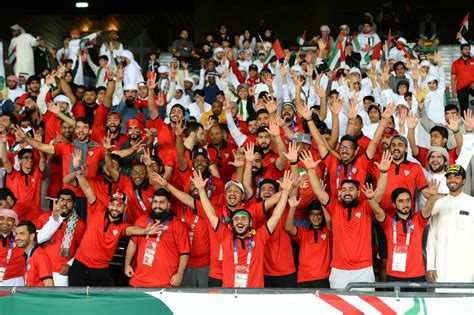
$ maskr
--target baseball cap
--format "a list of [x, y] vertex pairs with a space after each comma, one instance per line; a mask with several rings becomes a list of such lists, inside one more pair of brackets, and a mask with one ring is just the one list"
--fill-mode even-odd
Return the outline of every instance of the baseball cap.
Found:
[[245, 84], [239, 84], [237, 87], [237, 91], [240, 91], [240, 89], [244, 89], [243, 88], [248, 90], [249, 89], [249, 85], [244, 83]]
[[296, 132], [293, 138], [292, 138], [288, 140], [298, 143], [304, 143], [310, 145], [311, 145], [311, 141], [310, 136], [304, 133], [300, 132]]
[[231, 180], [226, 183], [224, 188], [226, 188], [223, 190], [227, 191], [227, 190], [231, 185], [235, 185], [236, 186], [244, 193], [244, 188], [242, 183], [238, 181], [234, 180]]
[[254, 64], [251, 64], [248, 69], [249, 69], [249, 71], [253, 70], [258, 71], [258, 66]]
[[127, 196], [122, 192], [117, 190], [110, 198], [110, 200], [116, 200], [123, 204], [126, 204], [127, 202]]
[[394, 136], [390, 139], [390, 146], [393, 142], [393, 141], [397, 140], [402, 141], [405, 145], [406, 146], [408, 147], [408, 142], [406, 138], [403, 136], [398, 134]]
[[289, 106], [290, 106], [295, 113], [297, 112], [296, 107], [292, 102], [285, 102], [282, 106], [281, 108], [283, 109], [284, 107]]
[[158, 72], [161, 73], [167, 73], [169, 72], [169, 68], [166, 66], [162, 66], [158, 67]]
[[384, 130], [383, 135], [383, 137], [391, 138], [393, 136], [398, 135], [398, 131], [395, 129], [390, 127], [386, 127]]
[[458, 165], [452, 165], [450, 166], [449, 166], [445, 174], [445, 178], [446, 177], [451, 174], [462, 176], [463, 179], [466, 178], [466, 172], [464, 168], [462, 166]]
[[239, 209], [237, 210], [232, 212], [230, 217], [232, 220], [234, 216], [237, 215], [243, 215], [247, 216], [251, 221], [252, 217], [251, 213], [244, 209]]
[[193, 159], [198, 155], [202, 155], [207, 159], [209, 159], [209, 156], [207, 151], [203, 148], [195, 148], [194, 150], [193, 148], [192, 155], [192, 159]]
[[130, 84], [126, 84], [123, 88], [123, 91], [127, 91], [127, 90], [131, 91], [133, 90], [137, 91], [138, 89], [138, 88], [137, 84], [132, 83], [128, 83]]
[[138, 87], [139, 89], [143, 87], [145, 87], [146, 89], [147, 85], [146, 82], [142, 81], [140, 82], [138, 82]]

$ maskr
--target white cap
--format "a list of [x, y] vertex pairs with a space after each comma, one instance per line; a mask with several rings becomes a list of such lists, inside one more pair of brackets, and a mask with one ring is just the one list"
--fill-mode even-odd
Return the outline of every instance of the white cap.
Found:
[[360, 77], [361, 76], [362, 76], [360, 69], [356, 67], [352, 67], [349, 72], [350, 74], [354, 73], [358, 73]]
[[124, 91], [131, 90], [129, 91], [133, 90], [138, 91], [138, 87], [137, 84], [129, 83], [131, 84], [128, 84], [124, 85], [123, 90]]
[[428, 74], [426, 78], [426, 82], [428, 83], [432, 81], [436, 81], [434, 80], [438, 81], [438, 77], [432, 74]]
[[410, 109], [410, 107], [406, 100], [405, 100], [403, 96], [400, 96], [397, 102], [396, 103], [397, 107], [399, 105], [406, 107], [408, 109]]
[[184, 82], [185, 81], [192, 83], [194, 86], [194, 81], [192, 77], [188, 76], [184, 78]]
[[430, 67], [431, 65], [430, 61], [426, 60], [422, 60], [424, 61], [421, 61], [420, 66], [423, 67]]
[[132, 52], [128, 50], [124, 50], [121, 54], [121, 58], [122, 57], [129, 59], [131, 61], [135, 60], [134, 59], [133, 53]]
[[54, 98], [53, 102], [56, 103], [60, 102], [64, 102], [68, 104], [70, 106], [72, 105], [70, 100], [67, 96], [63, 95], [58, 95]]
[[406, 45], [407, 43], [406, 39], [405, 39], [402, 37], [401, 36], [398, 40], [399, 43], [402, 43]]
[[177, 90], [181, 90], [183, 93], [185, 89], [184, 88], [184, 87], [180, 85], [176, 85], [175, 88]]
[[169, 72], [169, 68], [166, 66], [162, 66], [158, 67], [158, 72], [161, 73], [167, 73]]
[[216, 54], [220, 52], [224, 52], [224, 49], [222, 47], [218, 47], [214, 49], [213, 52], [215, 54]]

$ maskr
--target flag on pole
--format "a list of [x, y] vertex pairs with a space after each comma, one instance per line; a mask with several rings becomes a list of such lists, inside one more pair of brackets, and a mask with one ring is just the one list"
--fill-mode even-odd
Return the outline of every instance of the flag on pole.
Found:
[[276, 57], [278, 60], [284, 58], [284, 53], [280, 43], [278, 39], [276, 39], [272, 45], [272, 47], [275, 53]]
[[361, 50], [361, 46], [359, 41], [357, 37], [357, 33], [355, 31], [354, 33], [351, 40], [352, 43], [355, 51], [359, 51]]
[[381, 56], [382, 42], [380, 41], [374, 46], [371, 58], [371, 60], [380, 60], [381, 58]]
[[388, 60], [389, 58], [389, 53], [391, 46], [390, 44], [393, 39], [392, 35], [391, 34], [391, 29], [389, 29], [389, 31], [388, 36], [386, 42], [385, 40], [384, 49], [385, 59]]
[[463, 20], [461, 24], [461, 28], [460, 31], [461, 33], [464, 28], [466, 31], [466, 33], [469, 29], [469, 18], [470, 12], [468, 13], [467, 14]]
[[271, 60], [274, 55], [275, 57], [275, 52], [273, 48], [271, 48], [268, 52], [264, 62], [266, 64], [270, 63], [270, 59]]
[[341, 62], [345, 62], [345, 57], [344, 52], [343, 45], [342, 41], [338, 41], [336, 45], [332, 51], [331, 52], [331, 56], [329, 60], [328, 61], [328, 65], [331, 70], [334, 70], [340, 58]]
[[398, 41], [399, 40], [395, 40], [396, 45], [403, 51], [406, 57], [410, 59], [414, 59], [415, 58], [415, 54], [411, 48], [407, 45]]
[[344, 36], [341, 32], [331, 46], [330, 45], [329, 51], [331, 51], [331, 52], [335, 50], [338, 44], [343, 42], [344, 38]]
[[302, 35], [297, 37], [297, 43], [299, 46], [303, 46], [306, 40], [306, 31], [304, 31], [304, 33]]

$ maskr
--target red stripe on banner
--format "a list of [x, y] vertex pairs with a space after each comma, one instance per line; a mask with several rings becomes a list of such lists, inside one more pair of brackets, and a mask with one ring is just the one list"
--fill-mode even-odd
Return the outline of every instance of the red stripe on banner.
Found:
[[327, 303], [345, 314], [365, 314], [340, 297], [336, 295], [330, 294], [319, 294], [319, 297]]
[[385, 315], [389, 314], [390, 315], [396, 315], [397, 313], [391, 308], [381, 300], [377, 297], [373, 296], [360, 296], [360, 298], [383, 314]]

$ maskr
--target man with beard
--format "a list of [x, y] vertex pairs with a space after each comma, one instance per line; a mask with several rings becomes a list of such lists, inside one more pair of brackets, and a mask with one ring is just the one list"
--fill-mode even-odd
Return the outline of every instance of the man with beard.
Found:
[[235, 168], [230, 164], [228, 164], [233, 162], [233, 150], [237, 149], [235, 145], [229, 143], [224, 140], [224, 128], [222, 124], [217, 124], [212, 126], [209, 130], [210, 143], [208, 143], [207, 148], [210, 159], [210, 163], [216, 166], [221, 176], [223, 181], [226, 182], [231, 179], [233, 172], [234, 174]]
[[17, 247], [23, 249], [24, 252], [26, 269], [24, 274], [25, 280], [25, 286], [55, 286], [52, 277], [52, 269], [51, 262], [44, 249], [37, 245], [36, 241], [37, 231], [35, 225], [30, 221], [22, 221], [15, 227], [15, 240]]
[[[136, 235], [143, 235], [156, 234], [159, 230], [158, 224], [153, 224], [149, 223], [145, 228], [136, 226], [132, 226], [127, 222], [123, 222], [123, 216], [127, 207], [127, 197], [125, 193], [121, 191], [117, 191], [111, 196], [107, 205], [101, 203], [93, 191], [82, 171], [78, 170], [75, 174], [79, 184], [86, 196], [89, 204], [88, 211], [87, 228], [82, 241], [76, 252], [75, 258], [72, 266], [69, 272], [69, 286], [110, 286], [110, 272], [108, 268], [116, 250], [121, 237]], [[77, 154], [75, 160], [79, 160], [80, 156]]]
[[[120, 150], [126, 150], [141, 144], [142, 140], [142, 135], [143, 133], [142, 126], [138, 119], [131, 118], [127, 123], [127, 138], [124, 134], [122, 137], [125, 141], [122, 142], [119, 146]], [[132, 154], [122, 159], [121, 167], [121, 171], [124, 175], [129, 176], [133, 165], [134, 161], [140, 161], [142, 155], [140, 151], [137, 151]]]
[[16, 246], [13, 231], [18, 222], [18, 216], [15, 211], [1, 208], [0, 211], [0, 237], [1, 241], [0, 248], [0, 286], [24, 286], [24, 272], [25, 266], [24, 257], [24, 253], [20, 248]]
[[229, 219], [232, 224], [232, 230], [222, 223], [220, 218], [222, 213], [216, 212], [207, 195], [205, 189], [207, 181], [202, 178], [198, 172], [194, 173], [193, 181], [199, 193], [203, 211], [209, 220], [209, 224], [217, 238], [220, 244], [223, 277], [222, 283], [223, 287], [254, 288], [263, 288], [264, 284], [264, 263], [265, 245], [272, 236], [284, 211], [287, 199], [294, 180], [291, 179], [291, 174], [288, 170], [282, 179], [279, 183], [282, 190], [272, 215], [267, 221], [265, 225], [256, 230], [252, 228], [252, 214], [248, 211], [242, 208], [237, 208], [231, 215]]
[[121, 101], [118, 105], [114, 105], [110, 111], [118, 113], [122, 116], [122, 124], [121, 133], [124, 134], [127, 132], [126, 128], [126, 124], [128, 120], [133, 118], [137, 119], [146, 127], [146, 121], [149, 117], [149, 112], [148, 108], [143, 108], [138, 104], [136, 102], [138, 90], [137, 84], [127, 84], [123, 88], [125, 99]]
[[[98, 175], [100, 161], [104, 160], [104, 147], [100, 146], [89, 139], [91, 132], [91, 124], [85, 117], [81, 117], [76, 120], [75, 129], [76, 137], [71, 143], [60, 143], [50, 144], [42, 143], [32, 138], [26, 136], [26, 134], [21, 130], [17, 128], [16, 131], [16, 136], [24, 141], [35, 149], [50, 154], [60, 156], [63, 162], [63, 174], [67, 174], [73, 171], [74, 167], [72, 162], [73, 158], [73, 151], [78, 150], [82, 151], [81, 160], [81, 165], [88, 165], [87, 176], [91, 178]], [[63, 188], [69, 188], [76, 193], [77, 199], [77, 210], [80, 217], [86, 220], [87, 212], [87, 205], [83, 193], [80, 189], [67, 185]]]
[[6, 86], [7, 84], [7, 95], [3, 96], [8, 98], [11, 102], [14, 102], [16, 98], [20, 96], [26, 92], [20, 87], [19, 86], [19, 82], [18, 78], [14, 75], [11, 75], [7, 77]]
[[[428, 183], [420, 165], [416, 163], [407, 161], [407, 152], [408, 142], [406, 138], [400, 135], [391, 137], [389, 150], [393, 158], [393, 160], [388, 171], [388, 180], [381, 204], [381, 206], [387, 214], [394, 215], [396, 210], [391, 199], [391, 194], [396, 188], [403, 187], [409, 190], [412, 196], [415, 196], [415, 190], [420, 191], [426, 199], [430, 196], [426, 190], [428, 187]], [[412, 200], [414, 206], [415, 200]]]
[[55, 286], [68, 286], [68, 278], [69, 270], [72, 265], [74, 256], [77, 248], [81, 242], [86, 228], [86, 224], [78, 215], [74, 209], [76, 196], [70, 189], [64, 189], [59, 191], [57, 197], [58, 201], [53, 203], [53, 211], [44, 212], [35, 222], [37, 229], [37, 242], [42, 245], [43, 249], [50, 259], [52, 266], [53, 278]]
[[[125, 264], [125, 275], [132, 278], [129, 284], [134, 287], [179, 287], [182, 283], [185, 271], [190, 255], [190, 241], [186, 225], [177, 218], [170, 207], [171, 194], [163, 188], [155, 191], [153, 197], [151, 214], [142, 216], [137, 221], [135, 225], [145, 227], [151, 223], [158, 225], [160, 229], [155, 237], [144, 237], [134, 236], [129, 243], [126, 251]], [[136, 256], [136, 267], [132, 267], [132, 259]]]
[[397, 188], [392, 192], [391, 197], [393, 205], [396, 209], [396, 215], [386, 214], [374, 197], [377, 191], [374, 192], [371, 184], [366, 184], [363, 190], [365, 196], [374, 213], [376, 220], [383, 229], [387, 240], [388, 254], [388, 258], [386, 267], [387, 281], [392, 282], [425, 282], [425, 267], [423, 257], [422, 240], [425, 228], [431, 215], [431, 212], [436, 201], [439, 197], [438, 192], [439, 182], [432, 181], [426, 190], [430, 196], [426, 204], [421, 211], [414, 211], [412, 207], [412, 196], [409, 190], [405, 188]]
[[449, 195], [441, 198], [435, 203], [432, 213], [432, 219], [429, 232], [427, 246], [427, 272], [429, 280], [433, 282], [472, 282], [474, 278], [474, 270], [472, 267], [474, 263], [474, 248], [469, 240], [474, 239], [474, 215], [473, 211], [474, 197], [467, 194], [463, 193], [463, 187], [466, 182], [466, 172], [462, 166], [456, 165], [452, 165], [448, 169], [445, 175], [449, 191]]
[[[314, 170], [321, 161], [315, 162], [309, 152], [302, 154], [300, 159], [304, 162], [306, 169], [310, 170], [309, 174], [311, 185], [317, 198], [326, 209], [331, 217], [333, 233], [333, 255], [329, 280], [331, 289], [341, 289], [351, 282], [375, 282], [372, 258], [372, 211], [367, 200], [363, 199], [360, 192], [360, 183], [355, 180], [346, 179], [342, 181], [338, 199], [326, 192]], [[390, 166], [391, 156], [387, 150], [384, 154], [380, 163], [375, 162], [379, 168], [380, 174], [374, 199], [379, 203], [382, 198], [387, 181], [387, 171]]]
[[[393, 112], [394, 108], [393, 104], [383, 112], [381, 121], [378, 126], [373, 138], [370, 142], [364, 155], [357, 157], [357, 152], [358, 146], [357, 139], [350, 135], [346, 135], [341, 138], [339, 148], [339, 158], [329, 151], [323, 139], [312, 118], [312, 114], [310, 110], [303, 106], [298, 106], [298, 111], [303, 118], [307, 121], [311, 134], [317, 143], [318, 149], [324, 163], [327, 168], [330, 175], [328, 186], [332, 196], [336, 197], [341, 187], [342, 182], [346, 179], [356, 181], [360, 183], [365, 183], [367, 173], [377, 150], [377, 147], [387, 123]], [[342, 102], [333, 102], [330, 106], [332, 107], [331, 111], [334, 116], [338, 116], [342, 106]]]
[[302, 120], [296, 118], [296, 107], [292, 102], [287, 102], [282, 105], [281, 112], [281, 118], [285, 121], [282, 127], [284, 134], [288, 139], [293, 137], [296, 132], [303, 132]]
[[473, 59], [471, 56], [471, 47], [469, 43], [465, 43], [460, 46], [461, 53], [461, 57], [453, 62], [451, 70], [451, 85], [453, 93], [453, 97], [457, 97], [459, 102], [461, 111], [462, 113], [469, 108], [469, 95], [472, 95], [474, 88], [474, 82], [472, 74], [474, 70], [473, 69]]

